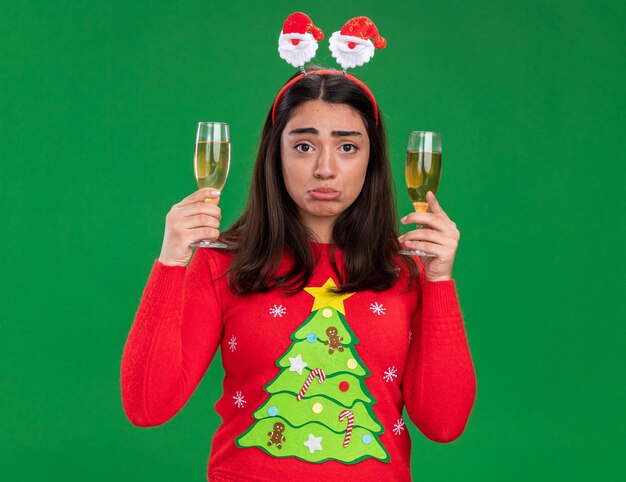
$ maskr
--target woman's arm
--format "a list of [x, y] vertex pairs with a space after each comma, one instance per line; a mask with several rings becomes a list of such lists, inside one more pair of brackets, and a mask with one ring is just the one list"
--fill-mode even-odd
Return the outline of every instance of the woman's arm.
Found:
[[475, 399], [476, 387], [475, 373], [468, 345], [454, 280], [431, 282], [422, 277], [420, 284], [421, 290], [420, 305], [412, 323], [413, 340], [411, 345], [403, 380], [403, 389], [404, 401], [410, 418], [425, 436], [434, 441], [443, 443], [453, 441], [463, 433]]
[[155, 260], [124, 349], [121, 365], [121, 391], [124, 410], [132, 423], [139, 426], [154, 426], [164, 423], [173, 417], [185, 404], [197, 386], [213, 358], [222, 337], [223, 329], [221, 310], [215, 291], [207, 254], [198, 249], [189, 266], [167, 266]]

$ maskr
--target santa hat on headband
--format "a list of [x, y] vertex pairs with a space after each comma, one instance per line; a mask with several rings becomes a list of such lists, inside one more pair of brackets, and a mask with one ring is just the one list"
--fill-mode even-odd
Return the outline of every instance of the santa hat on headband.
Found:
[[301, 12], [291, 13], [285, 21], [279, 39], [279, 45], [278, 50], [281, 58], [282, 58], [295, 67], [301, 67], [315, 56], [318, 46], [317, 42], [322, 40], [324, 37], [323, 31], [315, 26], [310, 18], [305, 14]]
[[344, 70], [362, 65], [370, 60], [374, 56], [375, 50], [385, 48], [386, 44], [386, 40], [380, 35], [374, 23], [368, 17], [361, 16], [350, 19], [344, 26], [341, 31], [333, 33], [329, 40], [331, 53], [337, 60]]

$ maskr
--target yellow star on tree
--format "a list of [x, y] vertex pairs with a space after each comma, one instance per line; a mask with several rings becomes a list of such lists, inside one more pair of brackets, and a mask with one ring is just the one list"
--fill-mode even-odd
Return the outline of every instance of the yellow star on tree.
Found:
[[356, 293], [343, 293], [345, 294], [331, 292], [331, 290], [337, 287], [332, 278], [330, 278], [320, 287], [306, 287], [305, 291], [314, 296], [315, 300], [311, 311], [315, 311], [325, 307], [330, 307], [345, 315], [345, 310], [343, 301]]

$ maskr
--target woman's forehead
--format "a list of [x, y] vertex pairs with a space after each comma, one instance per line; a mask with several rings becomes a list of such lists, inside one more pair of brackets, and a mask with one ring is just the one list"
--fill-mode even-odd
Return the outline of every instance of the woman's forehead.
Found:
[[294, 109], [290, 118], [285, 127], [283, 134], [286, 135], [295, 130], [310, 129], [314, 129], [321, 133], [337, 131], [343, 131], [360, 132], [365, 135], [365, 126], [362, 119], [357, 110], [346, 104], [329, 103], [318, 99], [305, 102]]

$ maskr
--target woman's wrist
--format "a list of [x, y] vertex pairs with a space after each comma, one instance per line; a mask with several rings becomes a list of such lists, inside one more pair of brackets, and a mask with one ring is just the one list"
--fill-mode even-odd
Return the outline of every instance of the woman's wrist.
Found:
[[425, 279], [426, 281], [430, 282], [449, 281], [453, 279], [451, 276], [437, 277], [429, 278], [431, 277], [426, 276]]
[[182, 264], [179, 262], [171, 261], [164, 258], [159, 257], [158, 259], [159, 263], [160, 263], [165, 266], [175, 266], [186, 267], [186, 264]]

